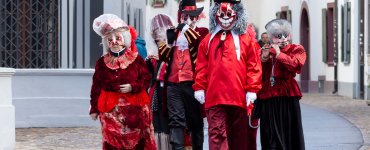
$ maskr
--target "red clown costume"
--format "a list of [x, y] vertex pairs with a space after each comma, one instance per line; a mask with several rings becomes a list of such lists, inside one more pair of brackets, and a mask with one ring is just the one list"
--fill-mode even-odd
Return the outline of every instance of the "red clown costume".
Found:
[[208, 130], [209, 134], [209, 146], [210, 150], [224, 150], [228, 149], [233, 150], [256, 150], [256, 137], [257, 129], [250, 128], [249, 126], [246, 108], [248, 104], [253, 102], [256, 98], [256, 94], [261, 88], [261, 81], [262, 69], [258, 51], [259, 47], [255, 40], [247, 30], [248, 26], [247, 22], [246, 11], [240, 0], [215, 0], [215, 3], [210, 12], [210, 28], [211, 34], [208, 34], [202, 41], [199, 46], [196, 68], [196, 75], [193, 87], [196, 99], [201, 103], [205, 103], [206, 114], [209, 126]]
[[[208, 32], [206, 28], [195, 28], [190, 24], [197, 20], [199, 14], [202, 12], [203, 8], [196, 8], [196, 0], [182, 0], [179, 5], [179, 23], [177, 27], [166, 30], [167, 42], [162, 44], [159, 48], [159, 59], [167, 63], [165, 81], [167, 96], [167, 102], [169, 118], [170, 138], [172, 149], [183, 150], [186, 141], [185, 136], [185, 130], [189, 130], [191, 137], [192, 150], [202, 150], [204, 138], [203, 119], [201, 113], [201, 106], [194, 96], [194, 91], [191, 86], [194, 82], [195, 66], [198, 48], [202, 36], [200, 33]], [[190, 144], [186, 144], [187, 147]]]
[[258, 94], [258, 99], [255, 103], [257, 113], [260, 119], [260, 133], [262, 149], [302, 150], [305, 150], [305, 145], [303, 133], [300, 104], [299, 101], [302, 96], [302, 94], [295, 78], [296, 74], [300, 73], [306, 59], [306, 53], [304, 48], [302, 45], [290, 43], [291, 37], [291, 25], [287, 20], [279, 19], [274, 19], [266, 24], [266, 29], [270, 39], [271, 45], [262, 49], [261, 58], [263, 70], [262, 87]]
[[95, 120], [99, 118], [101, 123], [103, 144], [103, 150], [127, 150], [136, 149], [155, 150], [156, 148], [150, 108], [147, 106], [151, 103], [145, 90], [149, 87], [150, 75], [143, 59], [139, 56], [135, 43], [137, 36], [135, 29], [129, 26], [116, 15], [108, 14], [103, 14], [94, 20], [93, 25], [94, 30], [102, 39], [103, 47], [106, 52], [96, 63], [91, 90], [90, 111], [90, 116]]

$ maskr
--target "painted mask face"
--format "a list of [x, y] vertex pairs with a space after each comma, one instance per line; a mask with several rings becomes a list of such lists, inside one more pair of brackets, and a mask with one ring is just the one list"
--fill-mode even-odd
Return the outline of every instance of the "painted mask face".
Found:
[[161, 27], [163, 28], [158, 28], [153, 30], [152, 36], [156, 44], [158, 44], [157, 47], [158, 45], [159, 47], [159, 42], [163, 42], [167, 40], [166, 34], [166, 30], [170, 27]]
[[232, 28], [236, 22], [237, 18], [236, 12], [232, 9], [232, 4], [230, 3], [221, 3], [220, 8], [217, 12], [216, 14], [217, 22], [223, 30], [228, 30], [232, 29]]
[[195, 27], [198, 21], [198, 16], [190, 16], [190, 25], [191, 27]]
[[281, 34], [274, 35], [273, 38], [273, 43], [279, 45], [279, 47], [283, 48], [284, 47], [288, 45], [290, 40], [290, 34], [284, 33], [279, 33]]
[[190, 16], [184, 13], [181, 13], [181, 17], [180, 22], [181, 23], [189, 24], [190, 22]]
[[117, 33], [112, 33], [109, 35], [108, 36], [107, 40], [108, 46], [112, 52], [118, 52], [120, 51], [125, 47], [123, 33], [121, 32], [115, 32]]

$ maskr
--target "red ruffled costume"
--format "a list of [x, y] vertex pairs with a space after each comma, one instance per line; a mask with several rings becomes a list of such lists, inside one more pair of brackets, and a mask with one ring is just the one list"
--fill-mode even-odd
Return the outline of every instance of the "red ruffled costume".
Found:
[[[306, 59], [306, 54], [304, 48], [300, 45], [290, 44], [282, 49], [281, 48], [281, 52], [277, 58], [271, 58], [266, 61], [262, 63], [263, 74], [262, 75], [262, 89], [258, 93], [258, 99], [262, 100], [280, 96], [297, 97], [301, 98], [302, 96], [300, 89], [295, 79], [296, 73], [300, 73]], [[274, 86], [271, 86], [270, 79], [273, 63], [274, 65], [274, 77], [275, 81]]]
[[[101, 122], [103, 139], [103, 149], [134, 149], [138, 147], [144, 147], [145, 150], [155, 150], [156, 148], [153, 125], [152, 124], [152, 117], [149, 105], [150, 103], [146, 90], [149, 86], [150, 79], [151, 77], [144, 61], [138, 54], [137, 49], [134, 43], [137, 35], [134, 29], [130, 27], [130, 33], [132, 37], [131, 45], [124, 54], [118, 57], [114, 57], [109, 54], [106, 54], [97, 61], [93, 78], [93, 82], [91, 90], [91, 105], [90, 114], [95, 113], [99, 113], [99, 117]], [[131, 93], [119, 93], [121, 84], [131, 84], [132, 89]]]

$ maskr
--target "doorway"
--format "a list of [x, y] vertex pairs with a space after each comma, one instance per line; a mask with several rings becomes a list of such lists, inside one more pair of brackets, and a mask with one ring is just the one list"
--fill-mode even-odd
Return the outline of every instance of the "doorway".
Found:
[[301, 90], [303, 92], [309, 92], [309, 88], [310, 72], [310, 46], [309, 48], [310, 40], [310, 28], [308, 14], [307, 9], [307, 5], [306, 3], [306, 7], [303, 7], [301, 15], [300, 26], [300, 42], [305, 49], [306, 51], [306, 56], [307, 56], [305, 64], [302, 69], [301, 76], [300, 74]]

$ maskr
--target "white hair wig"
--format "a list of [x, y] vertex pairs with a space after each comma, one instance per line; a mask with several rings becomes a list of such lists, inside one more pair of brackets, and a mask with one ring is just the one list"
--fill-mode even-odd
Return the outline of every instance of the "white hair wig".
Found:
[[274, 19], [267, 23], [265, 27], [269, 36], [270, 41], [272, 41], [272, 38], [280, 34], [291, 34], [291, 32], [292, 28], [290, 23], [287, 20], [283, 19]]
[[[248, 25], [248, 16], [247, 12], [242, 3], [237, 3], [232, 6], [232, 8], [237, 14], [237, 20], [234, 26], [231, 30], [239, 34], [243, 34], [246, 33]], [[218, 25], [216, 17], [217, 11], [219, 10], [220, 6], [220, 4], [216, 3], [214, 3], [209, 13], [210, 19], [210, 31], [211, 33], [215, 30], [217, 25]]]

